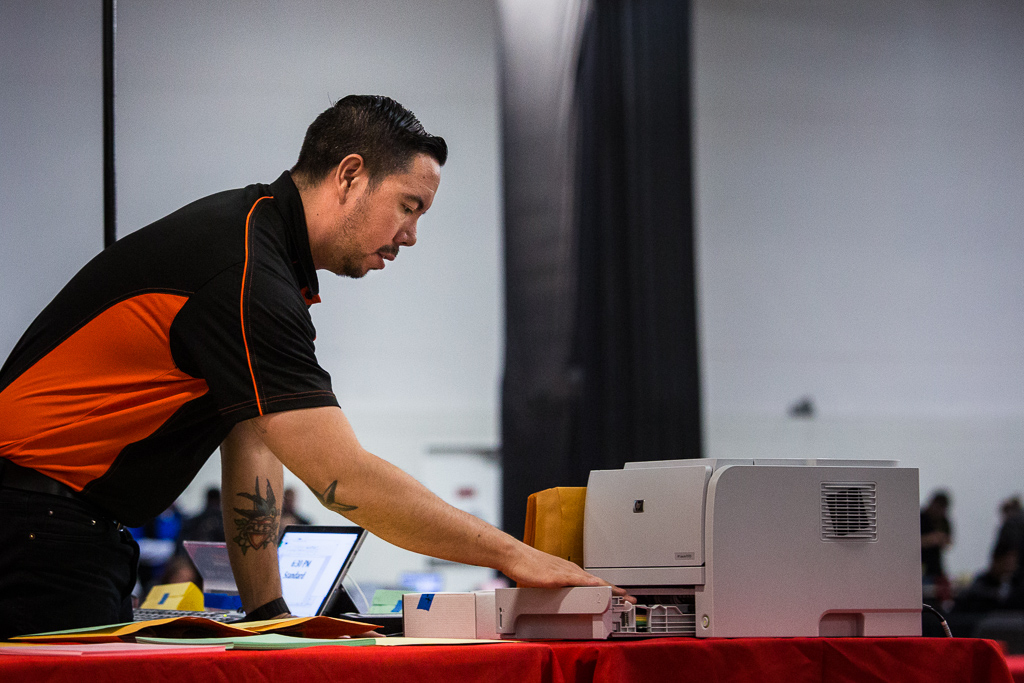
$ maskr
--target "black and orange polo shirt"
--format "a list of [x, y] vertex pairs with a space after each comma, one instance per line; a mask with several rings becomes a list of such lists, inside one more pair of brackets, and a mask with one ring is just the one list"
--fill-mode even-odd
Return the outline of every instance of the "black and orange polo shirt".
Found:
[[317, 363], [314, 346], [315, 330], [307, 308], [318, 299], [318, 282], [310, 250], [301, 198], [287, 171], [271, 185], [258, 184], [201, 199], [116, 242], [89, 262], [39, 315], [15, 347], [0, 373], [0, 456], [66, 484], [128, 526], [142, 525], [173, 502], [237, 422], [267, 413], [336, 404], [328, 373]]

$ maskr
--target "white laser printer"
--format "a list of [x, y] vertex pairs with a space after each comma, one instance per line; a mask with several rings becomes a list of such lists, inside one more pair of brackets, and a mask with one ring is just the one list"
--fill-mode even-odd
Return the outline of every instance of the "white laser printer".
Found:
[[594, 638], [678, 635], [703, 637], [910, 636], [921, 635], [921, 587], [918, 470], [881, 460], [700, 459], [628, 463], [622, 470], [592, 471], [587, 488], [584, 529], [584, 566], [590, 572], [626, 589], [639, 600], [635, 606], [613, 596], [607, 587], [559, 589], [500, 589], [495, 592], [497, 632], [509, 638]]

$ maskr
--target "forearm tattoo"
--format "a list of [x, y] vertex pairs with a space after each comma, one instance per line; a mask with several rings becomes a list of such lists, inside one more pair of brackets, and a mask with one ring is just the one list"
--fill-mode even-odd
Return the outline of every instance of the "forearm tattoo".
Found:
[[345, 504], [335, 500], [335, 493], [338, 482], [336, 479], [321, 494], [310, 487], [310, 489], [322, 504], [329, 509], [339, 513], [350, 512], [358, 509], [358, 506]]
[[234, 520], [239, 534], [231, 540], [237, 544], [244, 554], [250, 549], [259, 550], [277, 542], [279, 519], [279, 510], [276, 505], [276, 499], [269, 480], [266, 481], [266, 496], [261, 495], [258, 475], [255, 482], [255, 494], [239, 492], [236, 495], [250, 500], [253, 504], [252, 509], [233, 508], [241, 516]]

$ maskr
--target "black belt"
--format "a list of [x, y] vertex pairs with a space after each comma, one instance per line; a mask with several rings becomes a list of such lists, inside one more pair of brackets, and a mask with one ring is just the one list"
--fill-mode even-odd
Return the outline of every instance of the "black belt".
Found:
[[0, 487], [49, 494], [82, 501], [80, 495], [68, 486], [45, 475], [33, 469], [20, 466], [4, 458], [0, 458]]
[[18, 465], [4, 458], [0, 458], [0, 488], [8, 488], [31, 492], [42, 493], [68, 498], [83, 503], [88, 504], [81, 495], [70, 487], [41, 473], [34, 469]]
[[52, 495], [70, 499], [94, 511], [99, 516], [112, 522], [121, 529], [122, 525], [94, 505], [87, 501], [77, 492], [70, 487], [43, 474], [34, 469], [21, 466], [14, 463], [5, 458], [0, 458], [0, 488], [7, 488]]

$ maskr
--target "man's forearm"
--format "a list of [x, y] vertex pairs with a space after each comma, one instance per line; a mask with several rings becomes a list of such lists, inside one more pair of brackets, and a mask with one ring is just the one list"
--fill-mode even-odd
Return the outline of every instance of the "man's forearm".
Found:
[[402, 470], [364, 451], [353, 455], [349, 466], [321, 491], [313, 491], [324, 506], [337, 512], [389, 542], [412, 551], [452, 561], [504, 570], [512, 560], [518, 541], [476, 517], [447, 504]]
[[222, 508], [227, 544], [233, 571], [245, 611], [249, 613], [282, 595], [277, 554], [283, 475], [281, 464], [259, 439], [243, 425], [236, 428], [222, 445]]
[[336, 408], [314, 408], [267, 415], [252, 419], [253, 430], [287, 467], [312, 489], [323, 504], [387, 541], [406, 549], [444, 559], [498, 569], [522, 585], [547, 586], [599, 585], [605, 583], [571, 563], [531, 548], [483, 521], [447, 504], [406, 473], [363, 449], [341, 411]]

